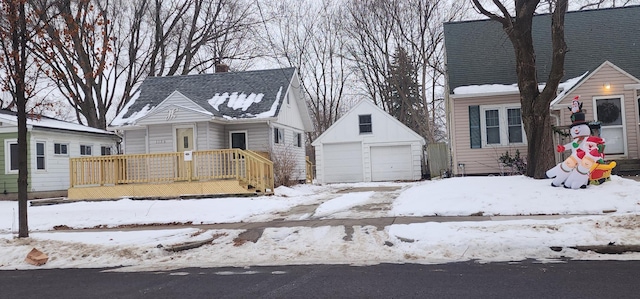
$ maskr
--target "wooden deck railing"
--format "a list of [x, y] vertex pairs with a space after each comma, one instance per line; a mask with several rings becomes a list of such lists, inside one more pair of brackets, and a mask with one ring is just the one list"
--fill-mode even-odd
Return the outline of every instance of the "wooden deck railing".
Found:
[[182, 152], [166, 153], [102, 156], [74, 158], [70, 158], [70, 181], [71, 187], [89, 186], [98, 186], [128, 184], [161, 183], [187, 181], [201, 181], [221, 179], [235, 179], [261, 192], [274, 192], [273, 163], [269, 160], [254, 152], [237, 149], [223, 149], [221, 150], [199, 151], [192, 152], [192, 160], [186, 162]]

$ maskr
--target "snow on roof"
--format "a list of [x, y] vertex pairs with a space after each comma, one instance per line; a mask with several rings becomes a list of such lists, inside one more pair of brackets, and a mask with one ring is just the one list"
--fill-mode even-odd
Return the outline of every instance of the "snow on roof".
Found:
[[[455, 95], [468, 95], [481, 94], [504, 93], [518, 93], [519, 91], [517, 83], [508, 85], [498, 84], [472, 85], [458, 87], [453, 90]], [[570, 90], [587, 75], [588, 72], [586, 72], [582, 75], [574, 78], [571, 78], [565, 81], [560, 83], [558, 89], [563, 91], [553, 100], [555, 101], [566, 94]], [[539, 90], [543, 90], [546, 84], [539, 84]]]
[[222, 94], [216, 93], [212, 98], [207, 101], [216, 110], [220, 111], [219, 106], [227, 100], [227, 107], [234, 109], [242, 109], [242, 111], [246, 111], [253, 103], [257, 103], [261, 102], [262, 98], [265, 97], [263, 93], [255, 94], [257, 93], [252, 93], [248, 95], [243, 93], [234, 92], [230, 94], [226, 92]]
[[552, 106], [562, 99], [565, 95], [577, 85], [589, 72], [585, 72], [584, 74], [575, 78], [572, 78], [567, 80], [559, 85], [559, 89], [563, 90], [551, 101], [551, 106]]
[[278, 91], [276, 95], [275, 101], [273, 103], [270, 109], [270, 110], [260, 113], [256, 115], [256, 118], [264, 118], [271, 117], [275, 116], [279, 105], [282, 93], [282, 86], [281, 86]]
[[[83, 125], [55, 119], [43, 116], [37, 118], [33, 118], [27, 117], [27, 126], [58, 129], [85, 132], [113, 135], [115, 133], [112, 132]], [[17, 124], [17, 116], [14, 114], [0, 113], [0, 120], [4, 122], [8, 122]]]
[[282, 97], [295, 75], [295, 68], [220, 73], [159, 77], [149, 77], [144, 80], [137, 95], [129, 101], [122, 111], [115, 118], [110, 124], [111, 127], [123, 126], [135, 124], [137, 120], [146, 115], [174, 92], [179, 92], [195, 104], [210, 112], [213, 116], [231, 120], [236, 119], [248, 119], [277, 117]]

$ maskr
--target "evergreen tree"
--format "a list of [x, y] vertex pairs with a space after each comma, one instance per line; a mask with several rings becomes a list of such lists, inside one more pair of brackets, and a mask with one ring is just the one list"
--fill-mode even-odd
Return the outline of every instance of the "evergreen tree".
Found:
[[401, 122], [422, 136], [426, 137], [428, 126], [426, 126], [428, 119], [427, 108], [423, 107], [420, 95], [420, 87], [417, 76], [418, 72], [412, 58], [403, 47], [398, 47], [392, 57], [388, 79], [388, 83], [389, 93], [385, 105], [389, 113]]

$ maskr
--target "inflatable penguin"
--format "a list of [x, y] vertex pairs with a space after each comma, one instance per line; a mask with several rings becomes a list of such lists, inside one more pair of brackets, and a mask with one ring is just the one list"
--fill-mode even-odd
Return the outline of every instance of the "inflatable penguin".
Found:
[[579, 96], [577, 96], [573, 99], [571, 107], [568, 108], [572, 112], [571, 117], [572, 123], [570, 127], [570, 132], [572, 139], [570, 143], [563, 145], [557, 145], [557, 152], [563, 152], [567, 150], [571, 150], [571, 154], [569, 157], [546, 172], [546, 176], [549, 178], [553, 178], [551, 185], [555, 187], [562, 186], [575, 168], [579, 165], [582, 157], [577, 156], [579, 152], [584, 156], [584, 150], [578, 151], [583, 142], [589, 137], [591, 131], [585, 119], [585, 115], [582, 109], [582, 103], [579, 102]]

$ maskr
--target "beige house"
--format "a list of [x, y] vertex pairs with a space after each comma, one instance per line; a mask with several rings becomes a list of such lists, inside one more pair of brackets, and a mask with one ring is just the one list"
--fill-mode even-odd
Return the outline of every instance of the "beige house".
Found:
[[[517, 150], [525, 158], [527, 154], [527, 141], [521, 119], [520, 102], [514, 63], [515, 59], [511, 44], [498, 23], [487, 20], [445, 23], [445, 43], [447, 54], [447, 106], [448, 128], [452, 157], [452, 170], [455, 175], [498, 174], [508, 171], [499, 161], [499, 157], [508, 151], [513, 156]], [[567, 13], [565, 23], [565, 38], [569, 48], [565, 60], [565, 76], [550, 107], [553, 124], [559, 130], [571, 123], [569, 107], [573, 98], [579, 94], [587, 121], [598, 121], [601, 125], [600, 135], [606, 140], [606, 159], [625, 160], [640, 159], [640, 53], [637, 49], [637, 39], [631, 37], [624, 28], [640, 28], [640, 6], [616, 8], [571, 12]], [[550, 15], [539, 15], [534, 17], [533, 33], [538, 67], [539, 82], [544, 85], [550, 69]], [[561, 142], [562, 134], [555, 134], [556, 142]], [[561, 155], [553, 153], [558, 160], [562, 159]], [[602, 24], [610, 25], [607, 30]]]

